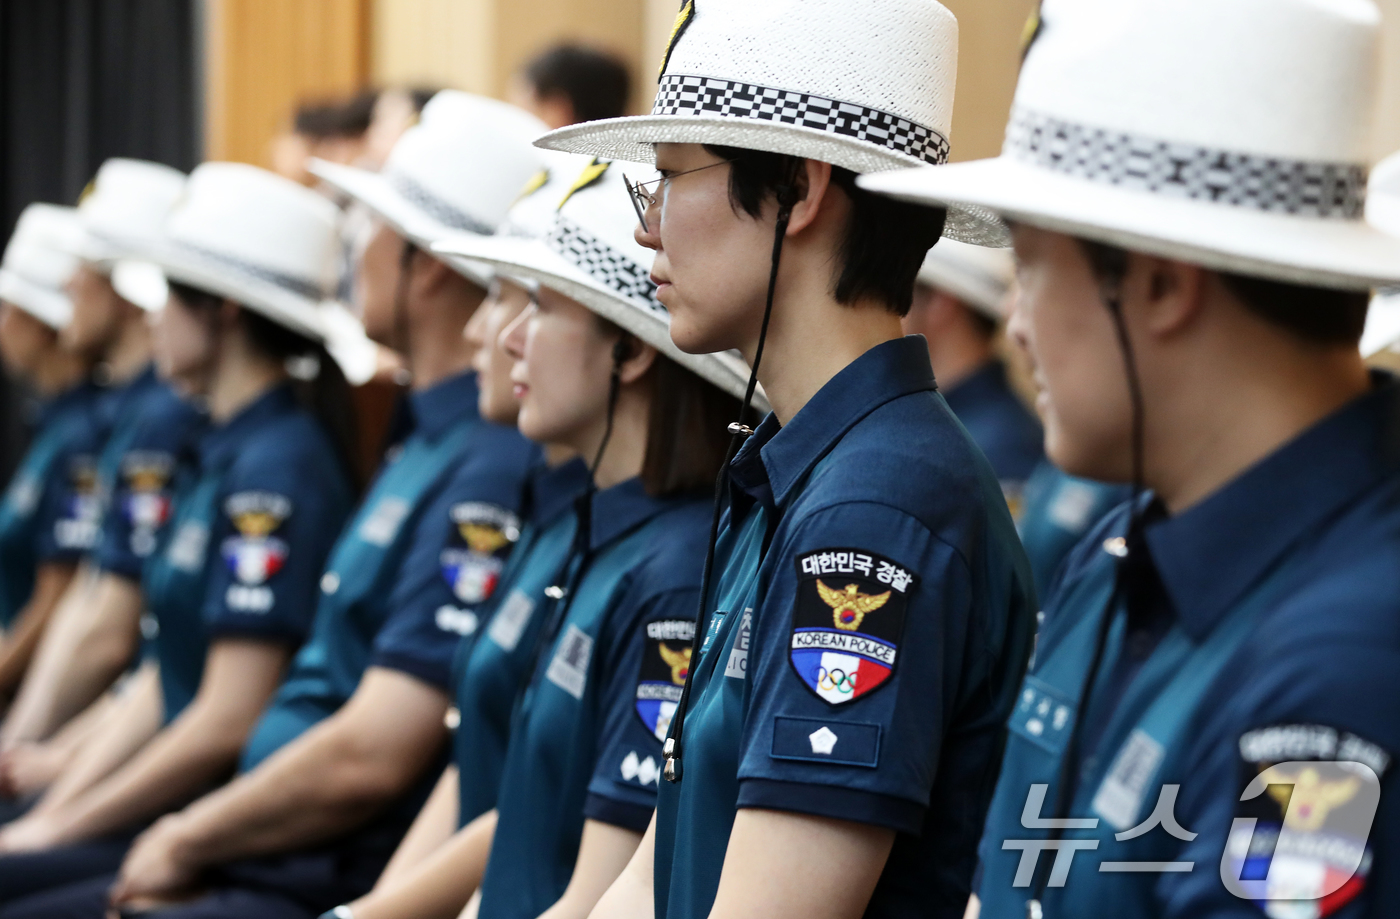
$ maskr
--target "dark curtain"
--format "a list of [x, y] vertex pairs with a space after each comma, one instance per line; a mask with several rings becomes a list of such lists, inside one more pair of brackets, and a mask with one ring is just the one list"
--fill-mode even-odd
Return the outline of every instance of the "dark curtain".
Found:
[[[158, 161], [189, 171], [201, 158], [198, 26], [199, 0], [0, 0], [0, 237], [7, 240], [20, 210], [33, 201], [73, 204], [100, 164], [112, 156], [124, 156]], [[25, 395], [0, 373], [0, 483], [6, 482], [26, 440]]]

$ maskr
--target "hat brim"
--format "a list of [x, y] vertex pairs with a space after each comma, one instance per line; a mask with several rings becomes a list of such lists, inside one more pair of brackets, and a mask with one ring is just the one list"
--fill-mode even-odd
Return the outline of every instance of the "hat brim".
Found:
[[168, 280], [189, 285], [231, 299], [292, 330], [319, 343], [325, 344], [325, 331], [320, 317], [319, 302], [303, 296], [214, 260], [204, 258], [193, 252], [166, 245], [151, 251], [149, 260], [159, 266]]
[[[863, 175], [928, 165], [914, 157], [878, 147], [871, 143], [803, 126], [716, 115], [650, 115], [605, 119], [558, 128], [536, 140], [536, 147], [655, 166], [655, 143], [713, 144], [798, 156], [839, 166]], [[975, 206], [951, 206], [943, 234], [949, 238], [979, 246], [1005, 247], [1011, 244], [1004, 224], [991, 212]]]
[[168, 298], [169, 288], [161, 268], [154, 263], [135, 259], [120, 259], [111, 264], [110, 275], [112, 287], [122, 298], [149, 313], [158, 312], [163, 309]]
[[[455, 267], [463, 261], [481, 261], [508, 275], [518, 274], [558, 291], [633, 334], [671, 359], [736, 398], [743, 399], [749, 376], [749, 367], [735, 355], [724, 353], [695, 355], [681, 351], [671, 339], [669, 325], [665, 320], [629, 303], [537, 240], [514, 237], [482, 237], [471, 234], [459, 234], [433, 246], [433, 251]], [[763, 414], [771, 410], [766, 398], [759, 389], [755, 394], [754, 404]]]
[[55, 330], [61, 330], [71, 322], [73, 311], [71, 300], [65, 294], [45, 288], [26, 279], [12, 270], [0, 268], [0, 300], [9, 302]]
[[1386, 350], [1394, 348], [1400, 341], [1400, 293], [1389, 292], [1374, 298], [1368, 311], [1366, 326], [1360, 342], [1360, 349], [1363, 357], [1369, 358]]
[[930, 205], [967, 204], [991, 210], [1009, 220], [1217, 270], [1306, 285], [1345, 289], [1363, 289], [1400, 283], [1400, 240], [1384, 234], [1360, 220], [1307, 218], [1141, 192], [1055, 173], [1004, 156], [993, 159], [865, 176], [858, 181], [862, 187], [903, 200]]
[[[469, 232], [444, 224], [410, 202], [395, 190], [381, 174], [313, 158], [308, 163], [309, 171], [332, 187], [363, 205], [384, 221], [399, 235], [425, 250], [431, 249], [436, 242], [459, 235], [480, 236]], [[489, 286], [491, 278], [477, 267], [457, 266], [457, 271], [481, 287]]]

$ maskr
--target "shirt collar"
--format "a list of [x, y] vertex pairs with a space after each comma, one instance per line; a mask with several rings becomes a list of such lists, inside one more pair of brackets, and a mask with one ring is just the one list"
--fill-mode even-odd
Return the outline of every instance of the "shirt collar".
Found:
[[732, 465], [731, 476], [738, 487], [756, 499], [764, 501], [770, 491], [773, 504], [782, 505], [795, 487], [847, 432], [875, 409], [906, 394], [937, 390], [924, 337], [916, 335], [888, 341], [868, 350], [830, 379], [784, 427], [770, 414], [739, 452]]
[[415, 425], [414, 431], [431, 440], [435, 439], [457, 423], [478, 417], [478, 390], [475, 373], [470, 371], [445, 379], [424, 390], [411, 393], [410, 403]]
[[1005, 367], [1001, 360], [991, 359], [952, 387], [941, 389], [942, 394], [955, 415], [964, 414], [968, 408], [993, 401], [1006, 394], [1008, 388]]
[[250, 403], [226, 423], [210, 429], [201, 440], [199, 451], [201, 465], [207, 468], [219, 465], [233, 457], [241, 448], [248, 435], [275, 418], [297, 410], [298, 403], [290, 385], [284, 383], [274, 387]]
[[42, 425], [90, 400], [95, 400], [99, 393], [98, 386], [89, 380], [85, 380], [52, 398], [41, 407], [38, 424]]
[[596, 552], [617, 538], [667, 509], [691, 499], [692, 495], [677, 495], [662, 497], [653, 497], [647, 493], [640, 477], [635, 477], [607, 489], [594, 492], [590, 519], [590, 552]]
[[1388, 374], [1373, 374], [1373, 389], [1319, 422], [1242, 474], [1216, 493], [1178, 515], [1147, 524], [1144, 534], [1151, 556], [1183, 628], [1198, 642], [1290, 549], [1378, 481], [1400, 470], [1400, 381]]
[[567, 510], [588, 485], [589, 475], [587, 464], [580, 458], [575, 457], [553, 467], [541, 461], [533, 470], [528, 484], [529, 492], [529, 520], [540, 526], [547, 526]]

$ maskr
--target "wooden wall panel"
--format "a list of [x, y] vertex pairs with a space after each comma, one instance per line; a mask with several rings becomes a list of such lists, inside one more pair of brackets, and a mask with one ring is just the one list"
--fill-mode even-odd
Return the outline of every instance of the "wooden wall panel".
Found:
[[367, 77], [369, 16], [367, 0], [297, 0], [205, 0], [207, 25], [206, 116], [206, 157], [212, 159], [234, 160], [267, 166], [269, 143], [301, 99], [350, 93], [360, 87]]

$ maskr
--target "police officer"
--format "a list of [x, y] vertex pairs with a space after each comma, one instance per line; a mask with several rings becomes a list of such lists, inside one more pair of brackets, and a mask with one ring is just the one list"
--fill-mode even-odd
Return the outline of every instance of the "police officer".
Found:
[[1370, 3], [1151, 1], [1106, 8], [1089, 0], [1047, 1], [1022, 72], [1003, 157], [929, 173], [869, 178], [869, 186], [918, 200], [980, 204], [1012, 219], [1022, 291], [1010, 329], [1030, 347], [1045, 410], [1048, 454], [1070, 473], [1134, 483], [1140, 499], [1112, 515], [1071, 554], [1039, 635], [1035, 666], [1023, 685], [981, 851], [981, 911], [986, 917], [1391, 916], [1400, 908], [1400, 796], [1394, 795], [1393, 756], [1398, 749], [1395, 563], [1400, 547], [1400, 383], [1367, 370], [1358, 351], [1370, 288], [1400, 280], [1400, 244], [1362, 221], [1380, 15]]
[[91, 542], [89, 531], [95, 512], [95, 463], [101, 439], [97, 408], [98, 390], [89, 380], [92, 358], [61, 349], [59, 337], [72, 318], [72, 302], [62, 289], [78, 265], [68, 253], [83, 233], [75, 209], [37, 203], [25, 209], [7, 246], [0, 274], [0, 299], [3, 303], [3, 356], [9, 371], [27, 382], [45, 402], [33, 444], [17, 469], [0, 506], [0, 623], [8, 631], [0, 655], [15, 662], [0, 687], [12, 691], [35, 643], [75, 573], [77, 562]]
[[688, 701], [677, 710], [653, 830], [600, 907], [609, 915], [699, 917], [740, 909], [761, 915], [888, 915], [917, 901], [931, 915], [962, 911], [1002, 730], [1029, 647], [1034, 604], [1029, 577], [996, 476], [936, 391], [924, 341], [900, 336], [919, 265], [942, 231], [968, 242], [1000, 233], [970, 213], [926, 214], [857, 191], [855, 173], [944, 160], [957, 29], [951, 13], [931, 0], [884, 3], [874, 8], [831, 2], [802, 4], [714, 1], [684, 5], [668, 52], [652, 116], [564, 128], [541, 141], [550, 146], [656, 161], [663, 179], [638, 190], [644, 225], [637, 238], [657, 253], [652, 270], [678, 346], [695, 353], [736, 345], [752, 362], [774, 409], [735, 457], [725, 487], [729, 508], [704, 606]]
[[1000, 482], [1015, 519], [1019, 519], [1026, 482], [1043, 455], [1041, 425], [1009, 385], [1006, 365], [994, 352], [995, 335], [1008, 312], [1013, 266], [1009, 252], [943, 239], [930, 250], [919, 273], [913, 303], [902, 323], [905, 335], [922, 334], [928, 342], [931, 364], [945, 400], [988, 459]]
[[[219, 880], [208, 895], [169, 914], [311, 916], [366, 889], [379, 872], [437, 774], [432, 768], [442, 741], [451, 653], [477, 605], [490, 597], [501, 566], [518, 535], [521, 483], [534, 451], [516, 432], [488, 425], [476, 413], [477, 395], [462, 330], [485, 291], [447, 268], [410, 241], [449, 225], [493, 228], [538, 164], [527, 141], [538, 125], [512, 109], [462, 93], [443, 93], [428, 104], [422, 122], [402, 138], [383, 174], [329, 173], [384, 221], [359, 262], [367, 330], [382, 342], [401, 342], [413, 374], [412, 431], [394, 452], [334, 548], [323, 574], [312, 634], [243, 751], [239, 779], [153, 826], [132, 848], [113, 896], [120, 902], [174, 891], [208, 868]], [[107, 889], [96, 883], [65, 892], [76, 915], [100, 915]], [[460, 536], [455, 564], [444, 568], [441, 549], [450, 532]], [[58, 909], [52, 901], [33, 908]]]
[[69, 286], [75, 317], [64, 333], [65, 345], [100, 362], [108, 379], [98, 412], [105, 440], [96, 464], [97, 514], [93, 529], [95, 543], [85, 560], [83, 576], [76, 578], [59, 605], [54, 627], [45, 631], [36, 659], [1, 730], [7, 746], [0, 768], [12, 792], [23, 794], [38, 790], [32, 765], [55, 751], [15, 744], [48, 735], [103, 691], [127, 664], [135, 647], [142, 603], [139, 590], [142, 563], [155, 547], [155, 532], [169, 519], [176, 455], [193, 444], [204, 424], [203, 414], [158, 378], [151, 360], [149, 319], [165, 305], [166, 286], [157, 268], [146, 265], [149, 284], [126, 284], [125, 293], [116, 290], [113, 279], [135, 267], [117, 265], [134, 252], [149, 249], [185, 183], [185, 175], [167, 166], [115, 158], [104, 164], [78, 208], [84, 231], [72, 252], [81, 260]]
[[[208, 401], [212, 426], [199, 443], [197, 462], [179, 477], [174, 513], [145, 574], [142, 594], [160, 629], [152, 647], [159, 679], [140, 681], [84, 750], [75, 773], [5, 834], [6, 850], [33, 853], [0, 859], [0, 886], [8, 899], [116, 869], [131, 835], [120, 832], [176, 806], [226, 776], [295, 650], [307, 633], [321, 566], [352, 504], [347, 443], [334, 444], [330, 424], [348, 410], [348, 402], [315, 401], [328, 416], [325, 424], [301, 407], [291, 387], [288, 364], [311, 354], [326, 385], [339, 379], [322, 346], [327, 337], [318, 300], [307, 294], [336, 242], [334, 207], [313, 193], [262, 170], [235, 164], [210, 164], [197, 169], [166, 226], [167, 243], [158, 257], [173, 290], [156, 330], [162, 373]], [[118, 833], [95, 847], [75, 845]], [[148, 724], [165, 724], [153, 738]]]

